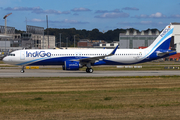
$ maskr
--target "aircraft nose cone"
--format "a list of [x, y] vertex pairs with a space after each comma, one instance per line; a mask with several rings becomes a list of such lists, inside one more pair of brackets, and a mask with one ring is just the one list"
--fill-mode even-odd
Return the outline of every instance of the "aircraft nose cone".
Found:
[[7, 57], [5, 57], [1, 60], [5, 63], [7, 62]]

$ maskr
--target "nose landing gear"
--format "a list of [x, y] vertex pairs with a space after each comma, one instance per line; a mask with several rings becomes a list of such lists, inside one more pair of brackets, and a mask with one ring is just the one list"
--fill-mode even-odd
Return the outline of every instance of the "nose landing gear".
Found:
[[23, 73], [25, 72], [24, 67], [26, 66], [22, 66], [22, 68], [20, 72]]

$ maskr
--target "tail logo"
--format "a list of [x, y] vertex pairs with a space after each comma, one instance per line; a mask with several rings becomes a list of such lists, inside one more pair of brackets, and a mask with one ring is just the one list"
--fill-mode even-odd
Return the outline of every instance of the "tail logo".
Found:
[[162, 37], [171, 29], [169, 27], [165, 29], [164, 30], [160, 36]]

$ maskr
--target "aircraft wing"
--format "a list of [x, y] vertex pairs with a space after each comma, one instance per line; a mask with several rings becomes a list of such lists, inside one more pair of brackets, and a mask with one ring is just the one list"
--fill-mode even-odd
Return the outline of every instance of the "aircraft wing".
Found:
[[117, 45], [115, 49], [109, 54], [107, 55], [94, 57], [86, 58], [80, 59], [75, 61], [80, 61], [82, 63], [90, 63], [88, 62], [92, 63], [96, 61], [96, 60], [103, 59], [106, 57], [114, 55], [119, 45]]

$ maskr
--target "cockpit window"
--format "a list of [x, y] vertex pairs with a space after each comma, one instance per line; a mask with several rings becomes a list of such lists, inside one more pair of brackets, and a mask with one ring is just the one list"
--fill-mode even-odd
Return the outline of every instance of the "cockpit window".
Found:
[[7, 56], [15, 56], [15, 54], [10, 54]]

